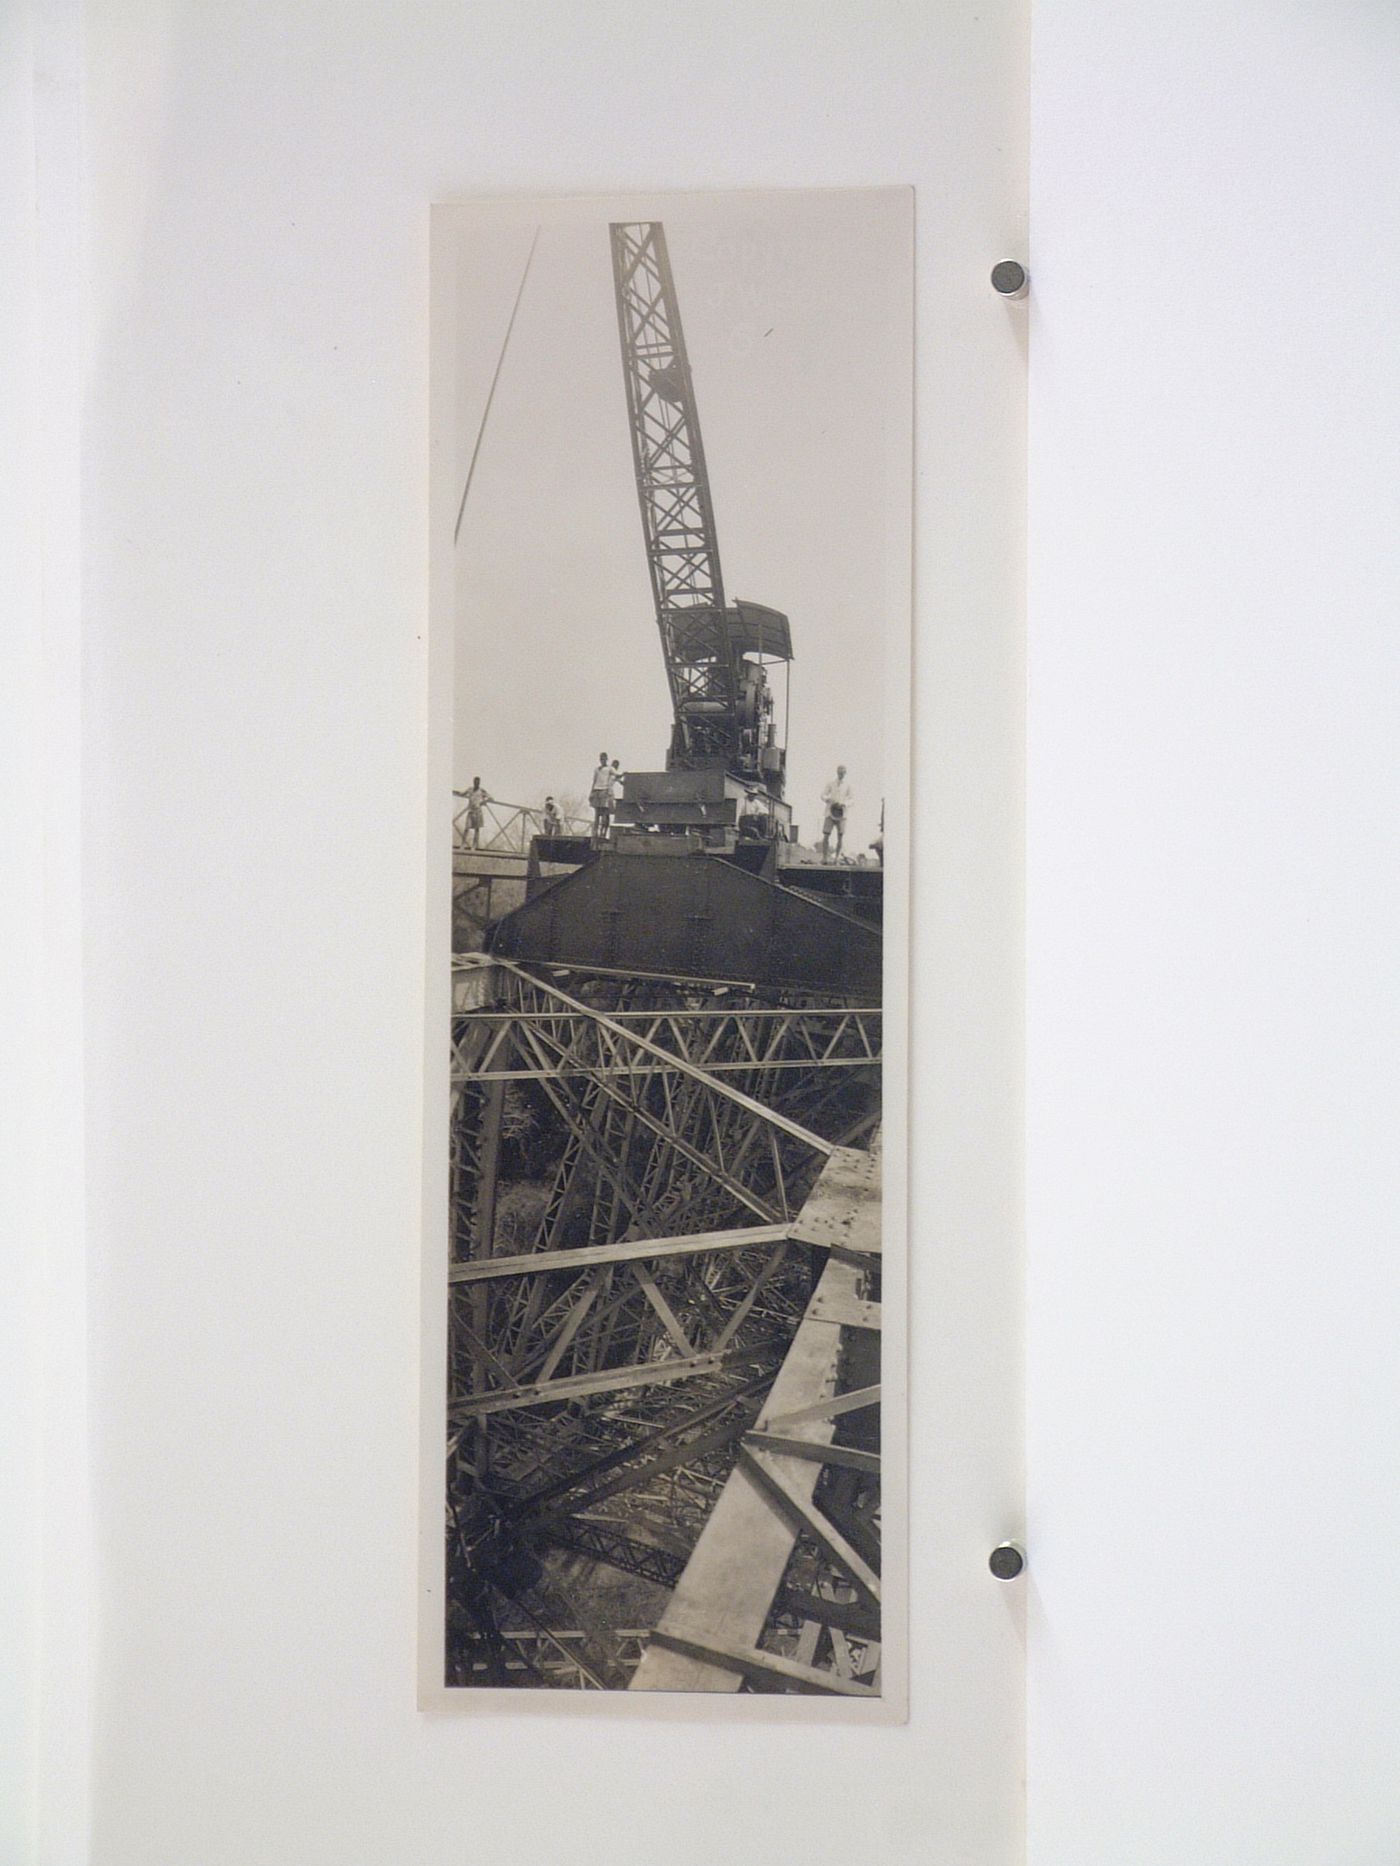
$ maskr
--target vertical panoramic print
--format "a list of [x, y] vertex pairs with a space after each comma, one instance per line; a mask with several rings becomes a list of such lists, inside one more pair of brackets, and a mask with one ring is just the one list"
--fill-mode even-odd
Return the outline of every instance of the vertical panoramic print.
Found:
[[905, 190], [464, 204], [435, 210], [434, 454], [438, 615], [451, 640], [452, 829], [434, 883], [452, 931], [447, 1105], [429, 1104], [430, 1171], [447, 1189], [445, 1238], [429, 1238], [429, 1298], [444, 1316], [427, 1385], [435, 1473], [434, 1660], [445, 1691], [887, 1695], [903, 1623], [883, 1597], [893, 1489], [881, 1483], [904, 1239], [892, 1236], [886, 1169], [904, 1157], [902, 1070], [883, 1069], [906, 990], [902, 913], [908, 801], [908, 697], [912, 210]]

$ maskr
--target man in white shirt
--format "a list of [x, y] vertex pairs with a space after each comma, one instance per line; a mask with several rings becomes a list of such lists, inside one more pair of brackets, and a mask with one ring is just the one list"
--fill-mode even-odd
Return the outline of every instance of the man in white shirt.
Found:
[[770, 831], [768, 806], [756, 785], [750, 785], [738, 811], [738, 833], [741, 838], [752, 839], [765, 839]]
[[594, 814], [593, 837], [595, 845], [599, 845], [606, 839], [611, 812], [613, 783], [607, 752], [602, 752], [590, 783], [589, 802]]
[[837, 861], [841, 858], [845, 826], [853, 793], [852, 788], [846, 781], [846, 766], [838, 765], [835, 778], [823, 789], [822, 798], [825, 812], [821, 845], [823, 862], [830, 861], [830, 838], [834, 830], [836, 840], [835, 853]]

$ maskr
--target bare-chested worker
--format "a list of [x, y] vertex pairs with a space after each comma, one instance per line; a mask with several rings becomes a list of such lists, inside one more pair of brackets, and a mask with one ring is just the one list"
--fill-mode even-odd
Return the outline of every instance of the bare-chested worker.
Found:
[[466, 801], [466, 836], [472, 849], [480, 848], [480, 837], [484, 822], [484, 811], [487, 804], [493, 801], [482, 785], [479, 776], [473, 776], [470, 788], [463, 794]]
[[831, 860], [830, 841], [833, 830], [835, 835], [835, 857], [839, 862], [842, 852], [844, 831], [853, 794], [851, 785], [846, 781], [846, 766], [838, 765], [835, 778], [827, 784], [821, 795], [825, 811], [821, 845], [822, 861]]

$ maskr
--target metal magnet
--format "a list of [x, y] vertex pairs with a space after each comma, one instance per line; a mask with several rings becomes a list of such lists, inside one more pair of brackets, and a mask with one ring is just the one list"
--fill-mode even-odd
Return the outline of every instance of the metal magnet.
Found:
[[1024, 1570], [1026, 1563], [1025, 1551], [1019, 1543], [1008, 1542], [997, 1546], [990, 1554], [989, 1567], [993, 1577], [1003, 1581], [1015, 1580]]
[[1013, 260], [1004, 260], [993, 266], [990, 276], [992, 286], [997, 293], [1008, 299], [1021, 299], [1027, 295], [1029, 288], [1029, 275], [1026, 269], [1020, 262]]

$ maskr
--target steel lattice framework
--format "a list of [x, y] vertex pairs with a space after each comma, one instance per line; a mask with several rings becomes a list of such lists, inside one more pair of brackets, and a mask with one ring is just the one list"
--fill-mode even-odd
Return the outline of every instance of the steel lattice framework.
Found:
[[831, 1253], [755, 1422], [742, 1436], [738, 1456], [635, 1672], [631, 1688], [654, 1690], [791, 1690], [857, 1697], [879, 1695], [881, 1662], [880, 1259], [879, 1139], [870, 1150], [841, 1149], [830, 1158], [792, 1230], [793, 1239], [821, 1245]]
[[655, 222], [611, 226], [612, 254], [627, 403], [648, 564], [678, 736], [671, 761], [680, 765], [738, 757], [739, 672], [728, 625], [712, 503], [689, 363], [663, 227]]
[[[717, 1008], [625, 1010], [612, 1013], [607, 1027], [586, 1011], [571, 1013], [555, 999], [539, 1008], [480, 1013], [472, 1022], [471, 1035], [489, 1037], [485, 1049], [474, 1063], [458, 1060], [458, 1080], [529, 1080], [564, 1074], [630, 1075], [655, 1073], [657, 1047], [712, 1075], [760, 1075], [775, 1071], [867, 1067], [880, 1062], [881, 1011], [869, 1008], [726, 1006]], [[561, 1058], [552, 1066], [520, 1059], [542, 1051]], [[635, 1035], [652, 1047], [641, 1053], [626, 1040]], [[623, 1027], [620, 1039], [611, 1026]]]
[[482, 807], [482, 828], [475, 842], [466, 806], [454, 813], [452, 827], [454, 850], [528, 857], [533, 837], [554, 834], [588, 837], [592, 819], [572, 816], [559, 817], [560, 829], [551, 831], [542, 808], [488, 799]]
[[[638, 1628], [658, 1626], [730, 1484], [755, 1455], [753, 1435], [812, 1306], [817, 1253], [801, 1229], [812, 1196], [878, 1123], [879, 1012], [829, 1003], [775, 1003], [686, 981], [569, 980], [572, 990], [511, 962], [461, 959], [454, 979], [449, 1414], [449, 1677], [458, 1683], [615, 1688], [634, 1676], [644, 1648]], [[802, 1525], [772, 1579], [764, 1650], [813, 1670], [877, 1653], [878, 1612]], [[530, 1108], [559, 1144], [523, 1224], [501, 1163]], [[625, 1594], [610, 1608], [598, 1606], [599, 1574], [613, 1572]], [[811, 1688], [748, 1668], [744, 1688]]]

